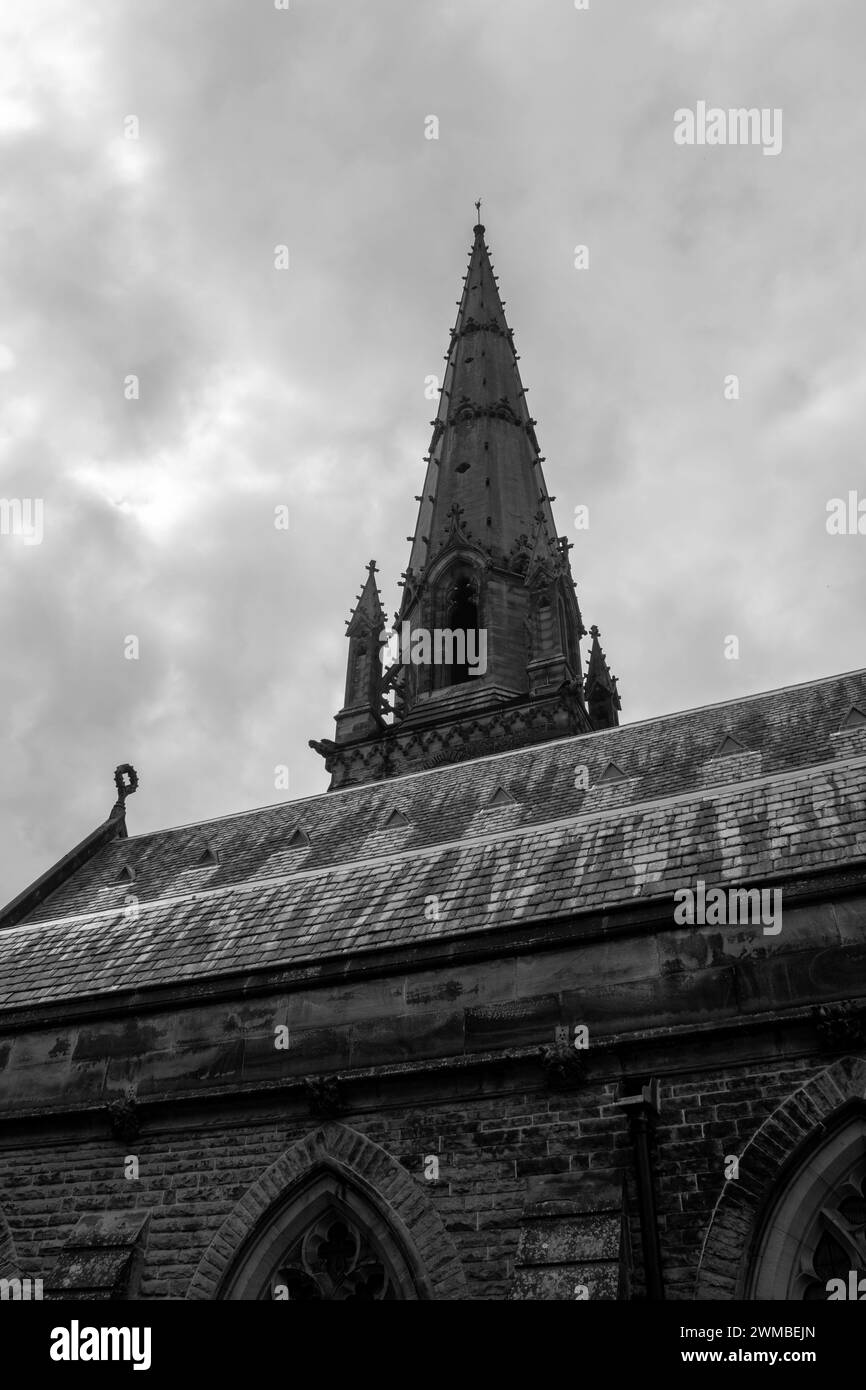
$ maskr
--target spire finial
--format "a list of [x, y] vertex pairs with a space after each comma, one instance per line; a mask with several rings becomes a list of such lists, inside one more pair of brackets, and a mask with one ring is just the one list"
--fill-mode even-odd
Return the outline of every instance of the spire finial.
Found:
[[480, 217], [481, 199], [480, 197], [476, 200], [475, 205], [479, 223], [480, 221]]
[[114, 780], [117, 792], [117, 799], [109, 815], [109, 820], [117, 820], [119, 824], [119, 838], [127, 838], [127, 833], [125, 825], [125, 808], [126, 798], [137, 790], [139, 781], [137, 773], [132, 764], [120, 764], [114, 771]]
[[138, 774], [132, 765], [127, 763], [118, 766], [113, 774], [119, 802], [124, 802], [127, 796], [132, 794], [138, 789]]

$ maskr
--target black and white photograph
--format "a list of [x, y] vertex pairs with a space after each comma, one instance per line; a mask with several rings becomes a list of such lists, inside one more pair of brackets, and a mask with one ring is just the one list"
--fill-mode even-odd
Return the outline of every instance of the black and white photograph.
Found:
[[[292, 1311], [208, 1313], [190, 1302], [440, 1301], [573, 1304], [561, 1329], [614, 1367], [645, 1373], [704, 1363], [809, 1364], [827, 1380], [852, 1316], [832, 1306], [866, 1298], [866, 11], [851, 0], [289, 0], [4, 0], [0, 29], [0, 1325], [27, 1370], [88, 1376], [99, 1361], [150, 1374], [219, 1373], [223, 1351], [298, 1334]], [[205, 1364], [187, 1344], [192, 1318], [215, 1339]], [[392, 1315], [375, 1326], [390, 1352], [411, 1330]]]

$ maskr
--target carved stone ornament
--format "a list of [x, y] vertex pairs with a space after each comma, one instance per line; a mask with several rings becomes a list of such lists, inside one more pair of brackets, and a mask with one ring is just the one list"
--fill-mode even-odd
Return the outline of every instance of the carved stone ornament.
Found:
[[588, 1068], [585, 1059], [574, 1047], [566, 1043], [541, 1048], [540, 1053], [547, 1083], [551, 1090], [564, 1091], [580, 1089], [586, 1082]]
[[127, 763], [118, 766], [114, 773], [114, 779], [119, 799], [123, 800], [127, 796], [132, 794], [137, 790], [139, 781], [138, 774], [132, 765]]
[[866, 1013], [861, 1005], [843, 1002], [835, 1004], [820, 1006], [814, 1011], [818, 1035], [824, 1047], [830, 1049], [836, 1049], [852, 1047], [860, 1048], [866, 1045]]
[[343, 1106], [339, 1082], [335, 1077], [310, 1077], [305, 1079], [303, 1084], [311, 1115], [323, 1119], [334, 1118], [343, 1111]]
[[135, 1092], [132, 1087], [128, 1087], [122, 1097], [108, 1104], [106, 1108], [113, 1137], [125, 1143], [134, 1142], [140, 1135], [141, 1127]]

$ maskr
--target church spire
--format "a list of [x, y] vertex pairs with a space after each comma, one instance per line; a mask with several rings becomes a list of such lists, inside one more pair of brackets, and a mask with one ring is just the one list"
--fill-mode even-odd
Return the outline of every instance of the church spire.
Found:
[[461, 612], [487, 633], [488, 669], [483, 681], [446, 697], [447, 674], [433, 670], [412, 673], [404, 684], [401, 706], [407, 716], [428, 697], [481, 704], [486, 693], [489, 706], [529, 694], [533, 698], [571, 684], [578, 693], [581, 678], [578, 641], [584, 632], [569, 567], [567, 542], [557, 534], [533, 420], [527, 406], [513, 341], [485, 237], [485, 226], [478, 222], [446, 359], [446, 369], [431, 444], [399, 616], [402, 625], [451, 628]]
[[480, 218], [480, 201], [468, 266], [450, 340], [419, 507], [396, 625], [397, 645], [384, 671], [372, 648], [372, 632], [384, 620], [372, 572], [351, 621], [346, 703], [337, 718], [336, 743], [312, 743], [324, 756], [335, 787], [590, 730], [593, 726], [584, 699], [579, 641], [585, 634], [570, 567], [568, 539], [557, 533], [533, 419], [528, 411], [513, 340]]
[[[417, 579], [445, 545], [449, 537], [448, 518], [455, 503], [462, 507], [465, 530], [488, 557], [506, 560], [523, 534], [532, 541], [539, 533], [555, 539], [556, 530], [542, 467], [534, 421], [529, 414], [514, 347], [485, 238], [485, 227], [479, 222], [474, 228], [474, 239], [455, 326], [451, 333], [442, 388], [428, 458], [428, 466], [406, 575]], [[539, 527], [535, 518], [539, 509], [544, 517]]]

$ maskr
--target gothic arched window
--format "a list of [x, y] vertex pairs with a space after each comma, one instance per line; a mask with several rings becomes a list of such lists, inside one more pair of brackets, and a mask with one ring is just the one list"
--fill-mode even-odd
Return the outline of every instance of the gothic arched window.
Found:
[[751, 1275], [749, 1297], [759, 1300], [828, 1301], [830, 1280], [841, 1280], [847, 1289], [852, 1271], [858, 1279], [866, 1276], [866, 1116], [861, 1112], [840, 1125], [795, 1171], [763, 1222]]
[[399, 1238], [375, 1202], [341, 1175], [324, 1166], [291, 1192], [272, 1211], [249, 1242], [227, 1281], [221, 1297], [246, 1300], [309, 1301], [393, 1301], [418, 1299], [419, 1295], [410, 1259]]
[[469, 667], [478, 663], [480, 648], [479, 644], [480, 612], [478, 581], [470, 566], [462, 564], [449, 570], [443, 579], [437, 609], [436, 625], [442, 633], [442, 650], [445, 660], [440, 664], [434, 665], [432, 687], [436, 689], [459, 684], [471, 679]]
[[561, 596], [558, 600], [558, 612], [560, 631], [560, 637], [563, 650], [573, 675], [580, 675], [580, 663], [575, 648], [575, 634], [574, 629], [568, 618], [567, 610]]
[[[467, 576], [460, 576], [449, 591], [445, 626], [452, 631], [463, 634], [464, 645], [472, 642], [472, 651], [477, 650], [478, 611], [473, 581]], [[445, 669], [448, 673], [444, 683], [457, 684], [469, 679], [469, 665], [466, 659]]]

